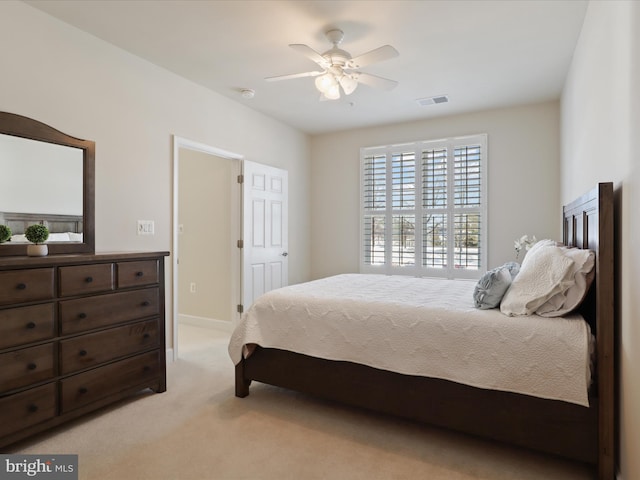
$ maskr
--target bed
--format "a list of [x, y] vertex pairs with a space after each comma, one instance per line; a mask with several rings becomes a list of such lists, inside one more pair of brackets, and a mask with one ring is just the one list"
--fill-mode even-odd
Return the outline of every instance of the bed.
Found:
[[568, 246], [591, 250], [595, 253], [595, 277], [586, 297], [580, 304], [579, 311], [594, 338], [592, 362], [590, 366], [590, 381], [585, 388], [586, 402], [563, 400], [502, 389], [490, 389], [437, 377], [400, 373], [354, 361], [329, 359], [297, 352], [298, 346], [269, 348], [254, 344], [243, 346], [244, 354], [238, 356], [233, 336], [230, 345], [230, 353], [235, 360], [235, 395], [246, 398], [252, 381], [274, 385], [369, 409], [492, 439], [591, 464], [601, 480], [615, 478], [615, 389], [614, 364], [615, 354], [614, 331], [615, 320], [614, 229], [613, 187], [612, 183], [600, 183], [596, 188], [563, 207], [563, 243]]
[[12, 237], [10, 241], [12, 244], [23, 243], [29, 243], [24, 236], [24, 231], [29, 225], [36, 224], [40, 224], [44, 225], [49, 229], [50, 235], [46, 243], [57, 242], [83, 242], [83, 215], [45, 214], [28, 213], [12, 212], [0, 212], [0, 223], [8, 226], [12, 232]]

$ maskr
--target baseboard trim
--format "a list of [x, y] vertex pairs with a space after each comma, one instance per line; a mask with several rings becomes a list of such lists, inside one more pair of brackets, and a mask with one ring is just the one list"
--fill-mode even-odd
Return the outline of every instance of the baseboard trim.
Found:
[[182, 323], [203, 328], [207, 328], [225, 332], [227, 333], [231, 333], [234, 327], [233, 322], [203, 317], [188, 315], [180, 314], [178, 317], [178, 323]]

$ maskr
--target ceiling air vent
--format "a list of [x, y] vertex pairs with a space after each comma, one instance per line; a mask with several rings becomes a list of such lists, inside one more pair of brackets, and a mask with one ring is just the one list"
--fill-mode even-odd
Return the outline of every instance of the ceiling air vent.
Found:
[[425, 106], [429, 105], [446, 103], [450, 100], [449, 99], [447, 95], [440, 95], [436, 96], [418, 99], [415, 101], [421, 106]]

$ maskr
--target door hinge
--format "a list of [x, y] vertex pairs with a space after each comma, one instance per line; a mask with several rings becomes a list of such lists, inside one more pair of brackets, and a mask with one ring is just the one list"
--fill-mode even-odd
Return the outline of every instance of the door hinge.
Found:
[[242, 249], [244, 245], [243, 240], [238, 240], [237, 243], [237, 248]]
[[242, 304], [238, 304], [237, 307], [237, 312], [239, 313], [243, 313], [243, 306]]
[[237, 176], [237, 183], [242, 184], [244, 183], [244, 174], [243, 176], [242, 174]]

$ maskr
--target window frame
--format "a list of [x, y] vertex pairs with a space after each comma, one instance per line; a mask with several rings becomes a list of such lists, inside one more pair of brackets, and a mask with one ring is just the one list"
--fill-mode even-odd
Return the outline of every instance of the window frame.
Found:
[[[360, 152], [360, 173], [359, 264], [361, 273], [373, 273], [397, 275], [424, 276], [454, 279], [477, 279], [487, 270], [488, 206], [487, 202], [488, 154], [488, 134], [480, 134], [373, 147], [361, 147]], [[445, 208], [428, 208], [423, 206], [423, 152], [441, 149], [446, 149], [447, 175], [447, 198], [454, 199], [454, 170], [453, 166], [456, 148], [480, 146], [480, 207], [456, 207], [453, 201], [448, 202]], [[445, 214], [450, 220], [455, 218], [456, 213], [478, 213], [480, 217], [479, 251], [480, 261], [477, 269], [455, 268], [454, 258], [455, 250], [455, 233], [452, 225], [448, 228], [446, 254], [447, 266], [442, 268], [433, 268], [423, 265], [423, 220], [427, 212]], [[413, 153], [414, 162], [414, 208], [398, 208], [394, 205], [393, 172], [392, 165], [394, 154], [399, 155]], [[393, 218], [401, 215], [414, 217], [414, 261], [412, 265], [393, 265]], [[371, 209], [365, 208], [367, 189], [367, 176], [365, 170], [365, 159], [371, 156], [381, 157], [385, 156], [385, 205], [383, 209]], [[367, 262], [365, 244], [367, 225], [367, 219], [373, 215], [385, 217], [384, 242], [384, 263], [380, 265], [373, 265]]]

